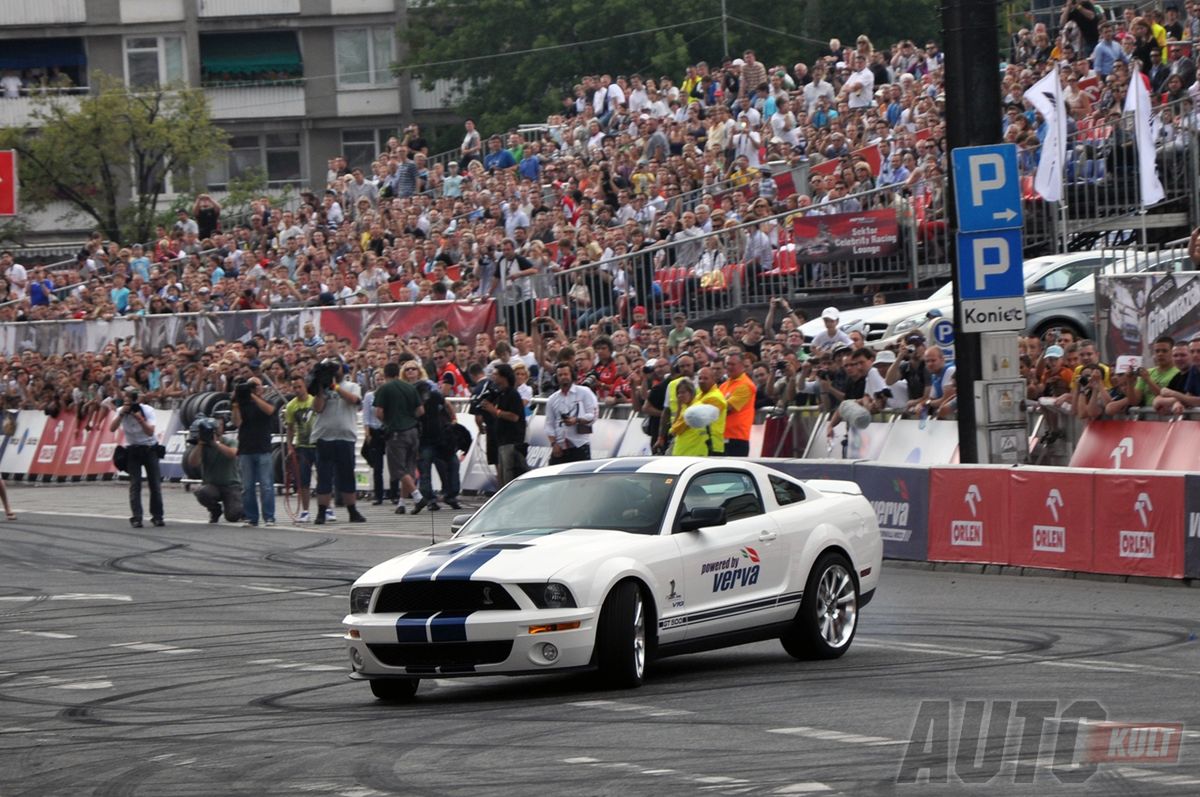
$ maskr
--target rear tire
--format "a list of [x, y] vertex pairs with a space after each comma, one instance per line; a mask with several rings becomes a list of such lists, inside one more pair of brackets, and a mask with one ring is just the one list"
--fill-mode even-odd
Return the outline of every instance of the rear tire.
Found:
[[596, 644], [597, 661], [602, 679], [611, 687], [627, 689], [640, 687], [644, 680], [647, 655], [647, 607], [638, 585], [630, 580], [618, 584], [608, 595], [603, 605], [597, 629]]
[[372, 694], [380, 701], [397, 703], [402, 702], [408, 702], [413, 700], [419, 686], [419, 679], [395, 678], [397, 679], [373, 679], [369, 681]]
[[801, 604], [792, 626], [781, 638], [784, 649], [795, 658], [803, 660], [822, 660], [838, 658], [848, 650], [856, 632], [859, 600], [858, 586], [851, 563], [840, 553], [832, 552], [819, 557], [809, 576]]

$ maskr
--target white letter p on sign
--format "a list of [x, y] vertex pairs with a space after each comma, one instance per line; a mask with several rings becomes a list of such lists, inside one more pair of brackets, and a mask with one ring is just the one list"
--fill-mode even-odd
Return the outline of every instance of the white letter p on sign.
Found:
[[[1006, 183], [1003, 157], [997, 153], [986, 153], [969, 156], [969, 162], [970, 180], [973, 206], [980, 207], [984, 205], [983, 196], [985, 192], [1003, 188]], [[983, 178], [984, 167], [990, 167], [991, 176], [987, 179]]]
[[985, 291], [987, 277], [1001, 275], [1007, 272], [1010, 266], [1008, 245], [1006, 239], [1000, 237], [978, 238], [973, 241], [974, 269], [974, 287], [976, 291]]

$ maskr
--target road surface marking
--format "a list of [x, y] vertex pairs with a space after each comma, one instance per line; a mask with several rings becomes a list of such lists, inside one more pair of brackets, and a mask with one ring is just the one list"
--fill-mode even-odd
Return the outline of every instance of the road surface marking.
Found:
[[200, 649], [184, 648], [158, 643], [146, 642], [140, 642], [121, 643], [111, 644], [110, 647], [119, 648], [124, 648], [144, 652], [155, 652], [170, 655], [197, 653], [203, 652]]
[[907, 741], [875, 736], [870, 736], [847, 733], [839, 731], [814, 728], [803, 726], [768, 729], [767, 733], [798, 736], [826, 741], [833, 741], [870, 746], [885, 746], [907, 744]]
[[0, 601], [17, 602], [44, 600], [59, 601], [107, 601], [132, 602], [132, 597], [127, 595], [109, 594], [69, 593], [58, 595], [46, 595], [42, 594], [23, 596], [0, 596]]
[[680, 709], [668, 709], [645, 705], [606, 700], [589, 700], [585, 701], [575, 701], [568, 704], [579, 707], [626, 713], [634, 713], [649, 717], [679, 716], [692, 714], [692, 711]]
[[39, 631], [35, 631], [20, 629], [9, 629], [8, 632], [11, 633], [53, 639], [72, 639], [77, 638], [75, 635], [57, 632]]

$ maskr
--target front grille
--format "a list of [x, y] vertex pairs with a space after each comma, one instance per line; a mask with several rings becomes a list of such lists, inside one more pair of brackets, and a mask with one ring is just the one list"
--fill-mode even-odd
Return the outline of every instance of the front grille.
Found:
[[492, 582], [451, 580], [447, 581], [421, 581], [390, 583], [382, 586], [374, 609], [376, 613], [424, 611], [463, 612], [501, 610], [518, 610], [517, 603], [503, 586]]
[[447, 668], [500, 663], [507, 659], [513, 647], [513, 640], [497, 641], [428, 643], [368, 644], [368, 650], [384, 665], [396, 667], [438, 667]]

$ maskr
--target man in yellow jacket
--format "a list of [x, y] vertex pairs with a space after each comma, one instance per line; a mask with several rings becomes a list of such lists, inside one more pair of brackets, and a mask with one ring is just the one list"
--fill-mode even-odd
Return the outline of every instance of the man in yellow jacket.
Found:
[[[680, 379], [679, 414], [672, 425], [672, 433], [676, 436], [672, 454], [679, 456], [723, 456], [727, 405], [725, 398], [716, 383], [713, 369], [704, 366], [697, 374], [697, 389], [692, 393], [690, 382]], [[711, 405], [719, 410], [719, 417], [705, 428], [696, 429], [686, 426], [685, 415], [687, 408], [700, 403]]]

